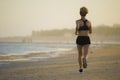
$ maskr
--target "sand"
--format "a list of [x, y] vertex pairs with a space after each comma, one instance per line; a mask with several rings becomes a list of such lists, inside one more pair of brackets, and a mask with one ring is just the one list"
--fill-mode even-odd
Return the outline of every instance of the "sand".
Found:
[[66, 53], [69, 53], [66, 55], [62, 55], [62, 56], [50, 59], [48, 59], [40, 61], [27, 61], [11, 62], [7, 63], [2, 66], [0, 66], [0, 80], [120, 80], [120, 45], [105, 45], [101, 47], [91, 51], [89, 51], [89, 55], [87, 61], [88, 59], [88, 68], [83, 70], [85, 71], [81, 74], [78, 72], [79, 68], [77, 60], [77, 54], [78, 56], [76, 49], [75, 49]]

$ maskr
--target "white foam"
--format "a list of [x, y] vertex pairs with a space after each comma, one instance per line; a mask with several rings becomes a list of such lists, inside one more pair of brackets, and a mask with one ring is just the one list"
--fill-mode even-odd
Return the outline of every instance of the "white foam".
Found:
[[5, 65], [9, 65], [11, 63], [7, 62], [0, 62], [0, 66]]

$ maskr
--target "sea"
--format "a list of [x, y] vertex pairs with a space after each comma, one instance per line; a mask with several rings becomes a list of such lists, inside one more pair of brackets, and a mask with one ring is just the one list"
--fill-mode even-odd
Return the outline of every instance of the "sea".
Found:
[[76, 45], [73, 43], [0, 43], [0, 61], [18, 61], [25, 60], [23, 61], [27, 60], [31, 60], [34, 61], [47, 59], [57, 57], [61, 54], [65, 53], [64, 52], [72, 50]]
[[[59, 57], [60, 55], [71, 54], [68, 52], [70, 52], [74, 49], [76, 48], [76, 44], [74, 42], [70, 42], [68, 43], [0, 43], [0, 64], [4, 62], [17, 61], [35, 61], [46, 60], [52, 58]], [[91, 46], [90, 46], [92, 50], [93, 50], [102, 46], [102, 45], [109, 44], [113, 44], [120, 45], [120, 42], [92, 42]], [[73, 53], [75, 53], [74, 51]]]

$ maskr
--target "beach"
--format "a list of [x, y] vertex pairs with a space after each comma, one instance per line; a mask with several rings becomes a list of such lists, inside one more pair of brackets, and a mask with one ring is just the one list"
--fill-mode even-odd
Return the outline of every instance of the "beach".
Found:
[[9, 62], [9, 61], [2, 64], [2, 62], [1, 61], [2, 67], [0, 64], [0, 80], [120, 80], [120, 45], [105, 44], [99, 48], [93, 49], [95, 50], [90, 49], [89, 54], [87, 59], [88, 63], [88, 66], [81, 75], [79, 72], [79, 67], [77, 59], [78, 54], [77, 51], [76, 47], [73, 49], [69, 51], [66, 51], [64, 52], [68, 54], [63, 54], [60, 56], [48, 59], [40, 60], [36, 61], [22, 60], [24, 61], [13, 61]]

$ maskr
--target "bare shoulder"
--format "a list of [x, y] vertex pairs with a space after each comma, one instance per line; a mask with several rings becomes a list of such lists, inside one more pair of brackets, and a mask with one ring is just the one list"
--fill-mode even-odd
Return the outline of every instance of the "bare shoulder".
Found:
[[87, 25], [91, 26], [91, 21], [87, 20]]
[[78, 19], [80, 20], [76, 20], [76, 23], [80, 23], [78, 24], [82, 23], [82, 20]]
[[89, 20], [87, 20], [87, 23], [91, 24], [91, 21]]

